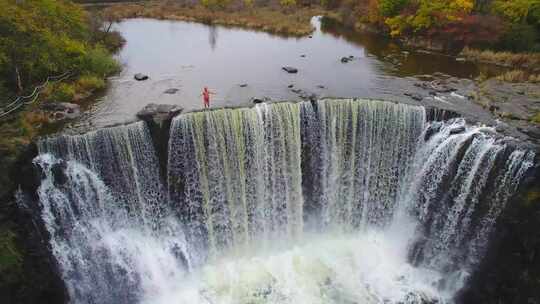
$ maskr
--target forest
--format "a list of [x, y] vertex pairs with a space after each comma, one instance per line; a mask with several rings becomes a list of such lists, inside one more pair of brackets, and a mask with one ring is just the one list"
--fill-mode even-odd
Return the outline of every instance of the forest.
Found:
[[[350, 25], [369, 24], [393, 37], [408, 37], [415, 36], [448, 41], [453, 48], [459, 49], [465, 46], [517, 52], [536, 52], [540, 50], [540, 0], [397, 0], [380, 0], [340, 1], [324, 0], [323, 4], [328, 8], [337, 10], [342, 20]], [[354, 13], [350, 14], [351, 9]]]

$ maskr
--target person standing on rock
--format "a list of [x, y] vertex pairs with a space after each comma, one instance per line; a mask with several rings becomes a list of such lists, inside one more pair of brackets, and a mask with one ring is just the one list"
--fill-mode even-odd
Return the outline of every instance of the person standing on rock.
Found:
[[210, 95], [215, 95], [215, 93], [210, 91], [209, 91], [207, 87], [204, 87], [203, 91], [201, 95], [203, 96], [204, 108], [209, 108], [210, 106]]

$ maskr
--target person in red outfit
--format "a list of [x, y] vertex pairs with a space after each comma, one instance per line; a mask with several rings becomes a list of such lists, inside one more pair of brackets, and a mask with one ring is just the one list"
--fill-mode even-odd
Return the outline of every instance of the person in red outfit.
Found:
[[210, 95], [215, 95], [215, 93], [210, 91], [209, 91], [207, 87], [204, 87], [203, 91], [201, 95], [203, 96], [204, 108], [209, 108], [210, 106]]

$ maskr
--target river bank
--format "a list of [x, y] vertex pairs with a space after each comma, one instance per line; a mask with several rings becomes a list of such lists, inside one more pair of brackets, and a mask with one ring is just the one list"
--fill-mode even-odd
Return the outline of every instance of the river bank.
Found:
[[318, 6], [296, 8], [270, 7], [262, 7], [246, 6], [239, 9], [232, 8], [228, 9], [220, 8], [207, 8], [200, 4], [192, 5], [184, 5], [174, 2], [152, 1], [154, 2], [112, 5], [104, 9], [104, 13], [109, 19], [118, 21], [122, 19], [131, 18], [151, 18], [163, 20], [174, 20], [194, 22], [199, 22], [209, 24], [242, 28], [262, 31], [274, 34], [297, 37], [305, 36], [311, 34], [314, 29], [309, 22], [313, 16], [324, 14], [325, 10]]
[[392, 36], [390, 30], [385, 26], [375, 23], [370, 23], [360, 20], [350, 21], [351, 16], [344, 17], [340, 8], [329, 9], [317, 5], [303, 6], [285, 6], [274, 5], [262, 6], [242, 4], [219, 7], [207, 7], [200, 4], [187, 4], [175, 1], [151, 1], [139, 3], [110, 3], [103, 11], [107, 19], [117, 21], [129, 18], [150, 18], [164, 20], [177, 20], [243, 28], [287, 36], [300, 37], [310, 35], [314, 29], [310, 22], [313, 16], [321, 16], [355, 30], [360, 35], [365, 33], [378, 35], [386, 39], [393, 39], [407, 49], [420, 49], [452, 56], [459, 60], [464, 60], [486, 64], [508, 69], [524, 71], [535, 79], [540, 71], [540, 57], [539, 53], [522, 52], [514, 53], [506, 51], [481, 50], [469, 47], [465, 44], [458, 47], [445, 37], [429, 36], [413, 32], [407, 33], [402, 33], [398, 36]]

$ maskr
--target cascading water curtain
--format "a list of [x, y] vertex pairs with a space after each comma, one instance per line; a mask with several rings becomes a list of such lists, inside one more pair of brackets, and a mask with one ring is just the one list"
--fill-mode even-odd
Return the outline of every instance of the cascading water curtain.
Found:
[[181, 280], [187, 263], [184, 257], [185, 245], [181, 229], [176, 221], [170, 219], [159, 174], [159, 167], [148, 129], [143, 122], [135, 124], [105, 129], [83, 135], [63, 136], [39, 141], [40, 156], [33, 161], [41, 168], [44, 177], [38, 190], [45, 226], [50, 233], [52, 251], [57, 260], [72, 303], [136, 303], [148, 295], [159, 294], [174, 280]]
[[482, 259], [497, 219], [534, 161], [534, 153], [518, 147], [513, 140], [497, 135], [492, 128], [467, 125], [460, 117], [438, 123], [429, 121], [423, 107], [368, 100], [323, 100], [318, 102], [261, 104], [249, 109], [225, 109], [183, 114], [174, 119], [170, 131], [166, 190], [160, 181], [159, 165], [149, 132], [144, 123], [105, 129], [78, 136], [63, 136], [40, 141], [40, 156], [34, 161], [42, 169], [43, 179], [38, 191], [44, 222], [51, 235], [51, 246], [73, 303], [286, 303], [448, 303]]
[[266, 240], [278, 237], [296, 237], [302, 232], [303, 214], [303, 200], [301, 184], [300, 104], [281, 103], [283, 104], [265, 105], [250, 109], [223, 110], [182, 115], [175, 119], [172, 125], [169, 149], [169, 189], [171, 201], [178, 205], [179, 215], [183, 222], [187, 224], [192, 247], [198, 256], [204, 256], [207, 249], [212, 254], [233, 245], [248, 245], [254, 238]]
[[410, 213], [418, 220], [418, 226], [421, 239], [411, 253], [414, 263], [450, 273], [454, 271], [465, 273], [472, 271], [482, 258], [484, 254], [497, 218], [504, 209], [508, 200], [515, 192], [526, 171], [533, 166], [535, 154], [531, 151], [517, 150], [509, 139], [495, 137], [493, 128], [466, 126], [464, 119], [455, 119], [448, 122], [431, 122], [422, 134], [411, 175], [408, 182], [404, 186], [407, 190], [407, 195], [404, 200]]
[[409, 172], [409, 167], [417, 147], [417, 141], [425, 125], [426, 115], [423, 107], [412, 106], [378, 101], [336, 100], [318, 101], [314, 107], [310, 104], [304, 104], [303, 119], [310, 128], [305, 131], [307, 144], [305, 155], [309, 154], [310, 163], [306, 164], [311, 172], [316, 172], [318, 180], [312, 179], [319, 189], [317, 198], [310, 197], [320, 209], [321, 217], [320, 222], [327, 226], [336, 226], [342, 229], [365, 229], [369, 227], [384, 227], [391, 221], [395, 210], [398, 205], [400, 186]]

